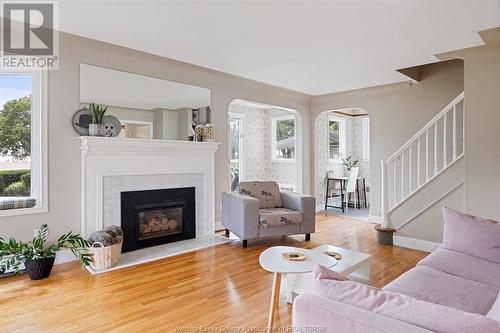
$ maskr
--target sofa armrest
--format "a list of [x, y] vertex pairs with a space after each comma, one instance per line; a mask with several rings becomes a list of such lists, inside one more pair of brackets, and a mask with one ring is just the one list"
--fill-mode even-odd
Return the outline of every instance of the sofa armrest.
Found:
[[316, 208], [315, 197], [294, 192], [286, 192], [281, 192], [281, 196], [284, 208], [286, 208], [302, 212], [303, 216], [303, 222], [301, 228], [302, 233], [315, 233], [315, 210]]
[[259, 200], [255, 198], [235, 192], [224, 192], [222, 195], [222, 212], [221, 221], [223, 226], [235, 234], [243, 240], [258, 238], [259, 224]]
[[292, 325], [296, 332], [301, 332], [360, 333], [370, 332], [385, 333], [429, 333], [430, 331], [399, 320], [394, 319], [343, 303], [311, 294], [304, 294], [295, 298], [292, 309]]

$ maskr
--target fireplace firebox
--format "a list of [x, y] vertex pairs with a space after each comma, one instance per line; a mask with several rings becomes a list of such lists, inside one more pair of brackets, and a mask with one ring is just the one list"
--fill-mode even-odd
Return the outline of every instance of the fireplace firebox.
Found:
[[121, 192], [121, 225], [124, 232], [124, 240], [122, 248], [122, 252], [127, 252], [147, 247], [183, 240], [195, 238], [195, 187], [184, 188], [152, 190]]

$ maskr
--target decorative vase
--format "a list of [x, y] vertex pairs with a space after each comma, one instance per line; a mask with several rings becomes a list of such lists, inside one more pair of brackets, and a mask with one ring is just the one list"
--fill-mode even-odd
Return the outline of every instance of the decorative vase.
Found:
[[379, 244], [384, 245], [393, 245], [393, 236], [396, 230], [392, 228], [385, 228], [380, 225], [376, 225], [375, 227], [376, 233], [376, 239]]
[[215, 126], [212, 124], [206, 124], [204, 130], [204, 141], [210, 142], [214, 142], [215, 140]]
[[103, 124], [89, 124], [89, 135], [92, 136], [103, 136]]
[[195, 132], [195, 140], [193, 141], [204, 141], [205, 131], [205, 126], [203, 125], [197, 125], [194, 130]]
[[50, 274], [54, 263], [55, 257], [50, 257], [46, 258], [32, 260], [26, 260], [25, 265], [26, 271], [32, 280], [39, 280], [47, 278]]

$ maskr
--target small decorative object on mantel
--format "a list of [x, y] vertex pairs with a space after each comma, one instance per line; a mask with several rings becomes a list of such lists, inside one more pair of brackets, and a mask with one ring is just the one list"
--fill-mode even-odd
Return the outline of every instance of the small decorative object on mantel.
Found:
[[340, 253], [332, 251], [324, 251], [326, 252], [322, 252], [325, 254], [336, 259], [336, 260], [340, 260], [342, 259], [342, 255]]
[[205, 127], [204, 132], [204, 136], [203, 141], [212, 142], [216, 141], [215, 140], [215, 126], [212, 124], [206, 124]]
[[91, 122], [89, 125], [89, 135], [92, 136], [104, 136], [104, 130], [103, 119], [104, 115], [108, 108], [107, 106], [105, 107], [99, 104], [94, 103], [90, 103], [88, 108], [89, 108], [90, 113], [91, 117]]
[[109, 226], [103, 230], [92, 233], [89, 238], [89, 241], [92, 245], [89, 251], [94, 255], [90, 266], [97, 271], [104, 270], [113, 267], [118, 261], [121, 252], [123, 241], [123, 230], [118, 226]]
[[205, 134], [205, 126], [203, 125], [197, 125], [194, 130], [195, 132], [194, 141], [203, 141]]
[[103, 118], [103, 136], [108, 137], [116, 137], [120, 134], [122, 127], [121, 123], [118, 118], [112, 115], [105, 115]]
[[292, 261], [304, 261], [306, 257], [303, 253], [295, 252], [284, 252], [286, 253], [282, 253], [282, 255], [285, 260]]
[[18, 241], [12, 238], [7, 241], [0, 237], [0, 274], [10, 273], [17, 274], [21, 271], [21, 263], [25, 265], [26, 271], [32, 280], [38, 280], [46, 278], [50, 275], [54, 262], [56, 254], [61, 248], [69, 248], [79, 260], [84, 267], [89, 265], [92, 259], [92, 254], [88, 252], [90, 243], [78, 234], [74, 234], [70, 232], [61, 236], [54, 244], [46, 247], [46, 240], [49, 230], [47, 224], [42, 224], [35, 237], [29, 242]]
[[90, 112], [87, 108], [82, 108], [75, 113], [73, 117], [72, 122], [74, 128], [77, 133], [83, 136], [88, 136], [89, 134], [89, 125], [91, 121], [91, 117]]

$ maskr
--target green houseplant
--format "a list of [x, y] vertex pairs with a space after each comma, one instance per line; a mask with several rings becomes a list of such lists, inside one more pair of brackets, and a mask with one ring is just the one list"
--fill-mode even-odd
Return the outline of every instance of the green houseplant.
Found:
[[31, 241], [27, 242], [18, 241], [13, 238], [6, 240], [0, 237], [0, 274], [4, 274], [5, 272], [10, 270], [16, 274], [20, 272], [21, 264], [24, 264], [27, 272], [32, 280], [37, 280], [45, 278], [49, 276], [54, 263], [56, 252], [62, 248], [70, 249], [81, 262], [83, 267], [90, 264], [92, 259], [92, 254], [85, 251], [90, 247], [90, 243], [78, 234], [74, 234], [70, 232], [60, 236], [56, 242], [48, 246], [46, 244], [46, 240], [48, 233], [48, 228], [47, 224], [42, 224], [35, 237]]
[[98, 104], [94, 103], [90, 103], [88, 107], [88, 109], [90, 113], [91, 118], [91, 122], [89, 125], [89, 135], [94, 136], [103, 136], [103, 118], [108, 108], [109, 107]]
[[358, 164], [358, 160], [354, 160], [353, 161], [352, 156], [345, 157], [347, 158], [342, 159], [343, 164], [347, 169], [347, 171], [349, 171]]

